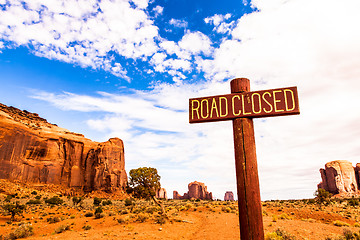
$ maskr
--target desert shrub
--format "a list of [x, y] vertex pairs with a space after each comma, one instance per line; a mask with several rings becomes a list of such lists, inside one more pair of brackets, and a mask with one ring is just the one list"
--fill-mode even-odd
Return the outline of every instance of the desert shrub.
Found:
[[91, 212], [86, 212], [85, 215], [85, 217], [92, 217], [95, 215]]
[[285, 213], [283, 213], [278, 217], [281, 219], [286, 220], [287, 219], [288, 220], [292, 218]]
[[103, 213], [103, 211], [102, 207], [97, 207], [95, 210], [95, 214], [98, 213]]
[[111, 203], [113, 202], [109, 199], [110, 200], [106, 200], [102, 201], [102, 205], [104, 206], [113, 204]]
[[119, 212], [121, 214], [128, 214], [129, 213], [128, 210], [127, 211], [126, 209]]
[[102, 200], [101, 198], [95, 197], [93, 203], [94, 206], [99, 206], [101, 204]]
[[37, 199], [33, 199], [31, 200], [30, 200], [25, 204], [29, 205], [33, 205], [34, 204], [35, 205], [43, 203], [40, 201], [42, 200]]
[[45, 203], [47, 203], [51, 205], [59, 205], [63, 203], [64, 201], [60, 198], [57, 196], [55, 196], [51, 198], [45, 200]]
[[11, 220], [12, 222], [15, 218], [15, 215], [22, 215], [22, 213], [26, 207], [25, 205], [22, 205], [18, 202], [14, 203], [16, 204], [8, 203], [3, 205], [2, 208], [3, 208], [5, 212], [9, 213], [11, 216]]
[[278, 240], [276, 239], [283, 240], [296, 240], [296, 237], [289, 233], [281, 229], [278, 229], [273, 233], [277, 234], [273, 236], [277, 236], [281, 238], [273, 238], [271, 239]]
[[50, 217], [46, 219], [49, 224], [50, 222], [50, 224], [59, 222], [62, 220], [58, 217]]
[[332, 194], [325, 190], [326, 189], [319, 188], [314, 194], [316, 197], [316, 201], [318, 204], [322, 204], [327, 205], [330, 203], [330, 199], [332, 195]]
[[13, 232], [6, 236], [5, 237], [4, 239], [8, 239], [10, 240], [24, 238], [31, 236], [34, 234], [32, 225], [30, 224], [22, 224]]
[[273, 215], [272, 218], [272, 222], [277, 222], [278, 218], [278, 216], [277, 215]]
[[359, 205], [359, 200], [353, 197], [354, 198], [348, 199], [348, 203], [349, 205], [354, 207]]
[[126, 222], [127, 221], [123, 218], [120, 218], [116, 220], [119, 222], [117, 223], [122, 224]]
[[133, 203], [132, 199], [128, 198], [126, 199], [125, 200], [125, 206], [129, 206], [133, 205]]
[[84, 230], [89, 230], [93, 227], [90, 225], [86, 225], [82, 227]]
[[42, 196], [39, 195], [35, 196], [35, 198], [36, 200], [40, 200], [42, 198], [40, 197]]
[[103, 217], [105, 217], [105, 214], [103, 213], [95, 213], [95, 219], [105, 218]]
[[227, 207], [222, 207], [221, 211], [222, 209], [222, 211], [227, 213], [231, 212], [231, 208]]
[[76, 196], [72, 198], [72, 201], [75, 206], [81, 203], [83, 199], [82, 197], [76, 197]]
[[349, 240], [354, 239], [353, 233], [350, 229], [344, 228], [343, 231], [343, 235], [345, 239], [345, 240]]
[[339, 220], [337, 220], [333, 222], [333, 225], [341, 227], [346, 226], [347, 227], [351, 226], [347, 223], [343, 222]]
[[145, 222], [147, 220], [148, 216], [144, 214], [140, 213], [140, 215], [139, 213], [136, 219], [136, 221], [141, 222]]
[[161, 225], [166, 223], [166, 217], [163, 215], [156, 215], [155, 219], [155, 223], [156, 223]]
[[282, 237], [276, 234], [278, 233], [274, 232], [269, 232], [271, 233], [267, 233], [265, 236], [265, 240], [282, 240]]
[[105, 213], [104, 215], [102, 207], [97, 207], [95, 210], [95, 214], [94, 214], [96, 219], [99, 219], [105, 217]]
[[360, 228], [360, 224], [358, 223], [356, 223], [352, 226], [359, 228]]
[[7, 195], [5, 199], [3, 200], [6, 202], [10, 202], [12, 198], [13, 200], [14, 196], [15, 195]]
[[53, 231], [57, 234], [59, 234], [68, 230], [70, 230], [70, 226], [68, 225], [61, 225]]

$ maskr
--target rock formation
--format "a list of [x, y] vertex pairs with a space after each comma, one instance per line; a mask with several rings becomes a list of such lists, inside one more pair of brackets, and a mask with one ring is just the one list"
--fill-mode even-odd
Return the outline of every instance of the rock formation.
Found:
[[73, 133], [48, 122], [36, 114], [10, 107], [0, 104], [0, 178], [25, 182], [51, 184], [55, 184], [82, 189], [86, 191], [98, 190], [111, 191], [117, 190], [126, 186], [127, 180], [127, 176], [125, 171], [124, 148], [122, 140], [116, 138], [112, 138], [107, 141], [102, 143], [94, 142], [86, 138], [81, 134]]
[[225, 201], [234, 201], [234, 196], [232, 191], [228, 191], [225, 193], [224, 200]]
[[167, 199], [167, 193], [165, 188], [161, 188], [157, 190], [156, 193], [156, 198]]
[[207, 188], [204, 183], [203, 183], [195, 181], [188, 184], [188, 189], [189, 189], [188, 193], [184, 193], [184, 195], [183, 196], [179, 195], [177, 191], [174, 191], [173, 194], [173, 199], [195, 199], [208, 200], [212, 200], [212, 193], [207, 191]]
[[322, 188], [331, 193], [335, 194], [350, 193], [350, 194], [358, 192], [359, 180], [359, 174], [360, 165], [357, 164], [355, 170], [351, 162], [344, 160], [331, 161], [333, 162], [326, 163], [325, 168], [320, 170], [322, 181], [318, 186], [318, 188]]

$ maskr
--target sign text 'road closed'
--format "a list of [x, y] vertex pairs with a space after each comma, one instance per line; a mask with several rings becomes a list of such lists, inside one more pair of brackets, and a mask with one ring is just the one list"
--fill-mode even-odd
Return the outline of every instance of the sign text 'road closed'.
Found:
[[235, 93], [232, 94], [189, 99], [189, 122], [194, 123], [226, 120], [244, 117], [249, 117], [253, 118], [300, 114], [297, 89], [296, 87], [288, 87], [290, 88], [285, 88], [257, 91], [253, 92]]

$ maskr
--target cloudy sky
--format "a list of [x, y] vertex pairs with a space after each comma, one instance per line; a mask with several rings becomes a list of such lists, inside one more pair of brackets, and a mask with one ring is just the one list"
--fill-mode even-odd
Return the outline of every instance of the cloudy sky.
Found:
[[166, 188], [170, 197], [175, 189], [181, 194], [187, 191], [187, 183], [196, 180], [205, 183], [216, 198], [223, 198], [225, 191], [236, 191], [232, 128], [231, 121], [193, 124], [188, 124], [188, 98], [230, 93], [229, 81], [236, 77], [250, 78], [252, 90], [298, 86], [301, 115], [254, 119], [261, 194], [263, 200], [278, 199], [311, 198], [320, 180], [319, 168], [329, 161], [342, 159], [360, 163], [360, 78], [360, 17], [358, 0], [257, 0], [249, 1], [222, 0], [45, 0], [0, 0], [0, 102], [37, 113], [51, 122], [96, 141], [105, 141], [112, 136], [123, 139], [125, 146], [126, 170], [144, 166], [156, 167], [160, 173], [162, 186]]

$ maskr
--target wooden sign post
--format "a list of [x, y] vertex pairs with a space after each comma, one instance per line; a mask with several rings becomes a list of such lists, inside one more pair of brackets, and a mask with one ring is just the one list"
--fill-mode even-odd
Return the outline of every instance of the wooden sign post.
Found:
[[189, 99], [189, 123], [195, 123], [228, 120], [233, 119], [233, 128], [237, 187], [239, 214], [240, 230], [241, 240], [263, 240], [264, 236], [258, 172], [253, 122], [252, 118], [261, 117], [277, 116], [299, 114], [299, 107], [297, 89], [296, 87], [250, 92], [250, 81], [245, 78], [237, 78], [230, 81], [231, 90], [231, 94], [216, 96]]

